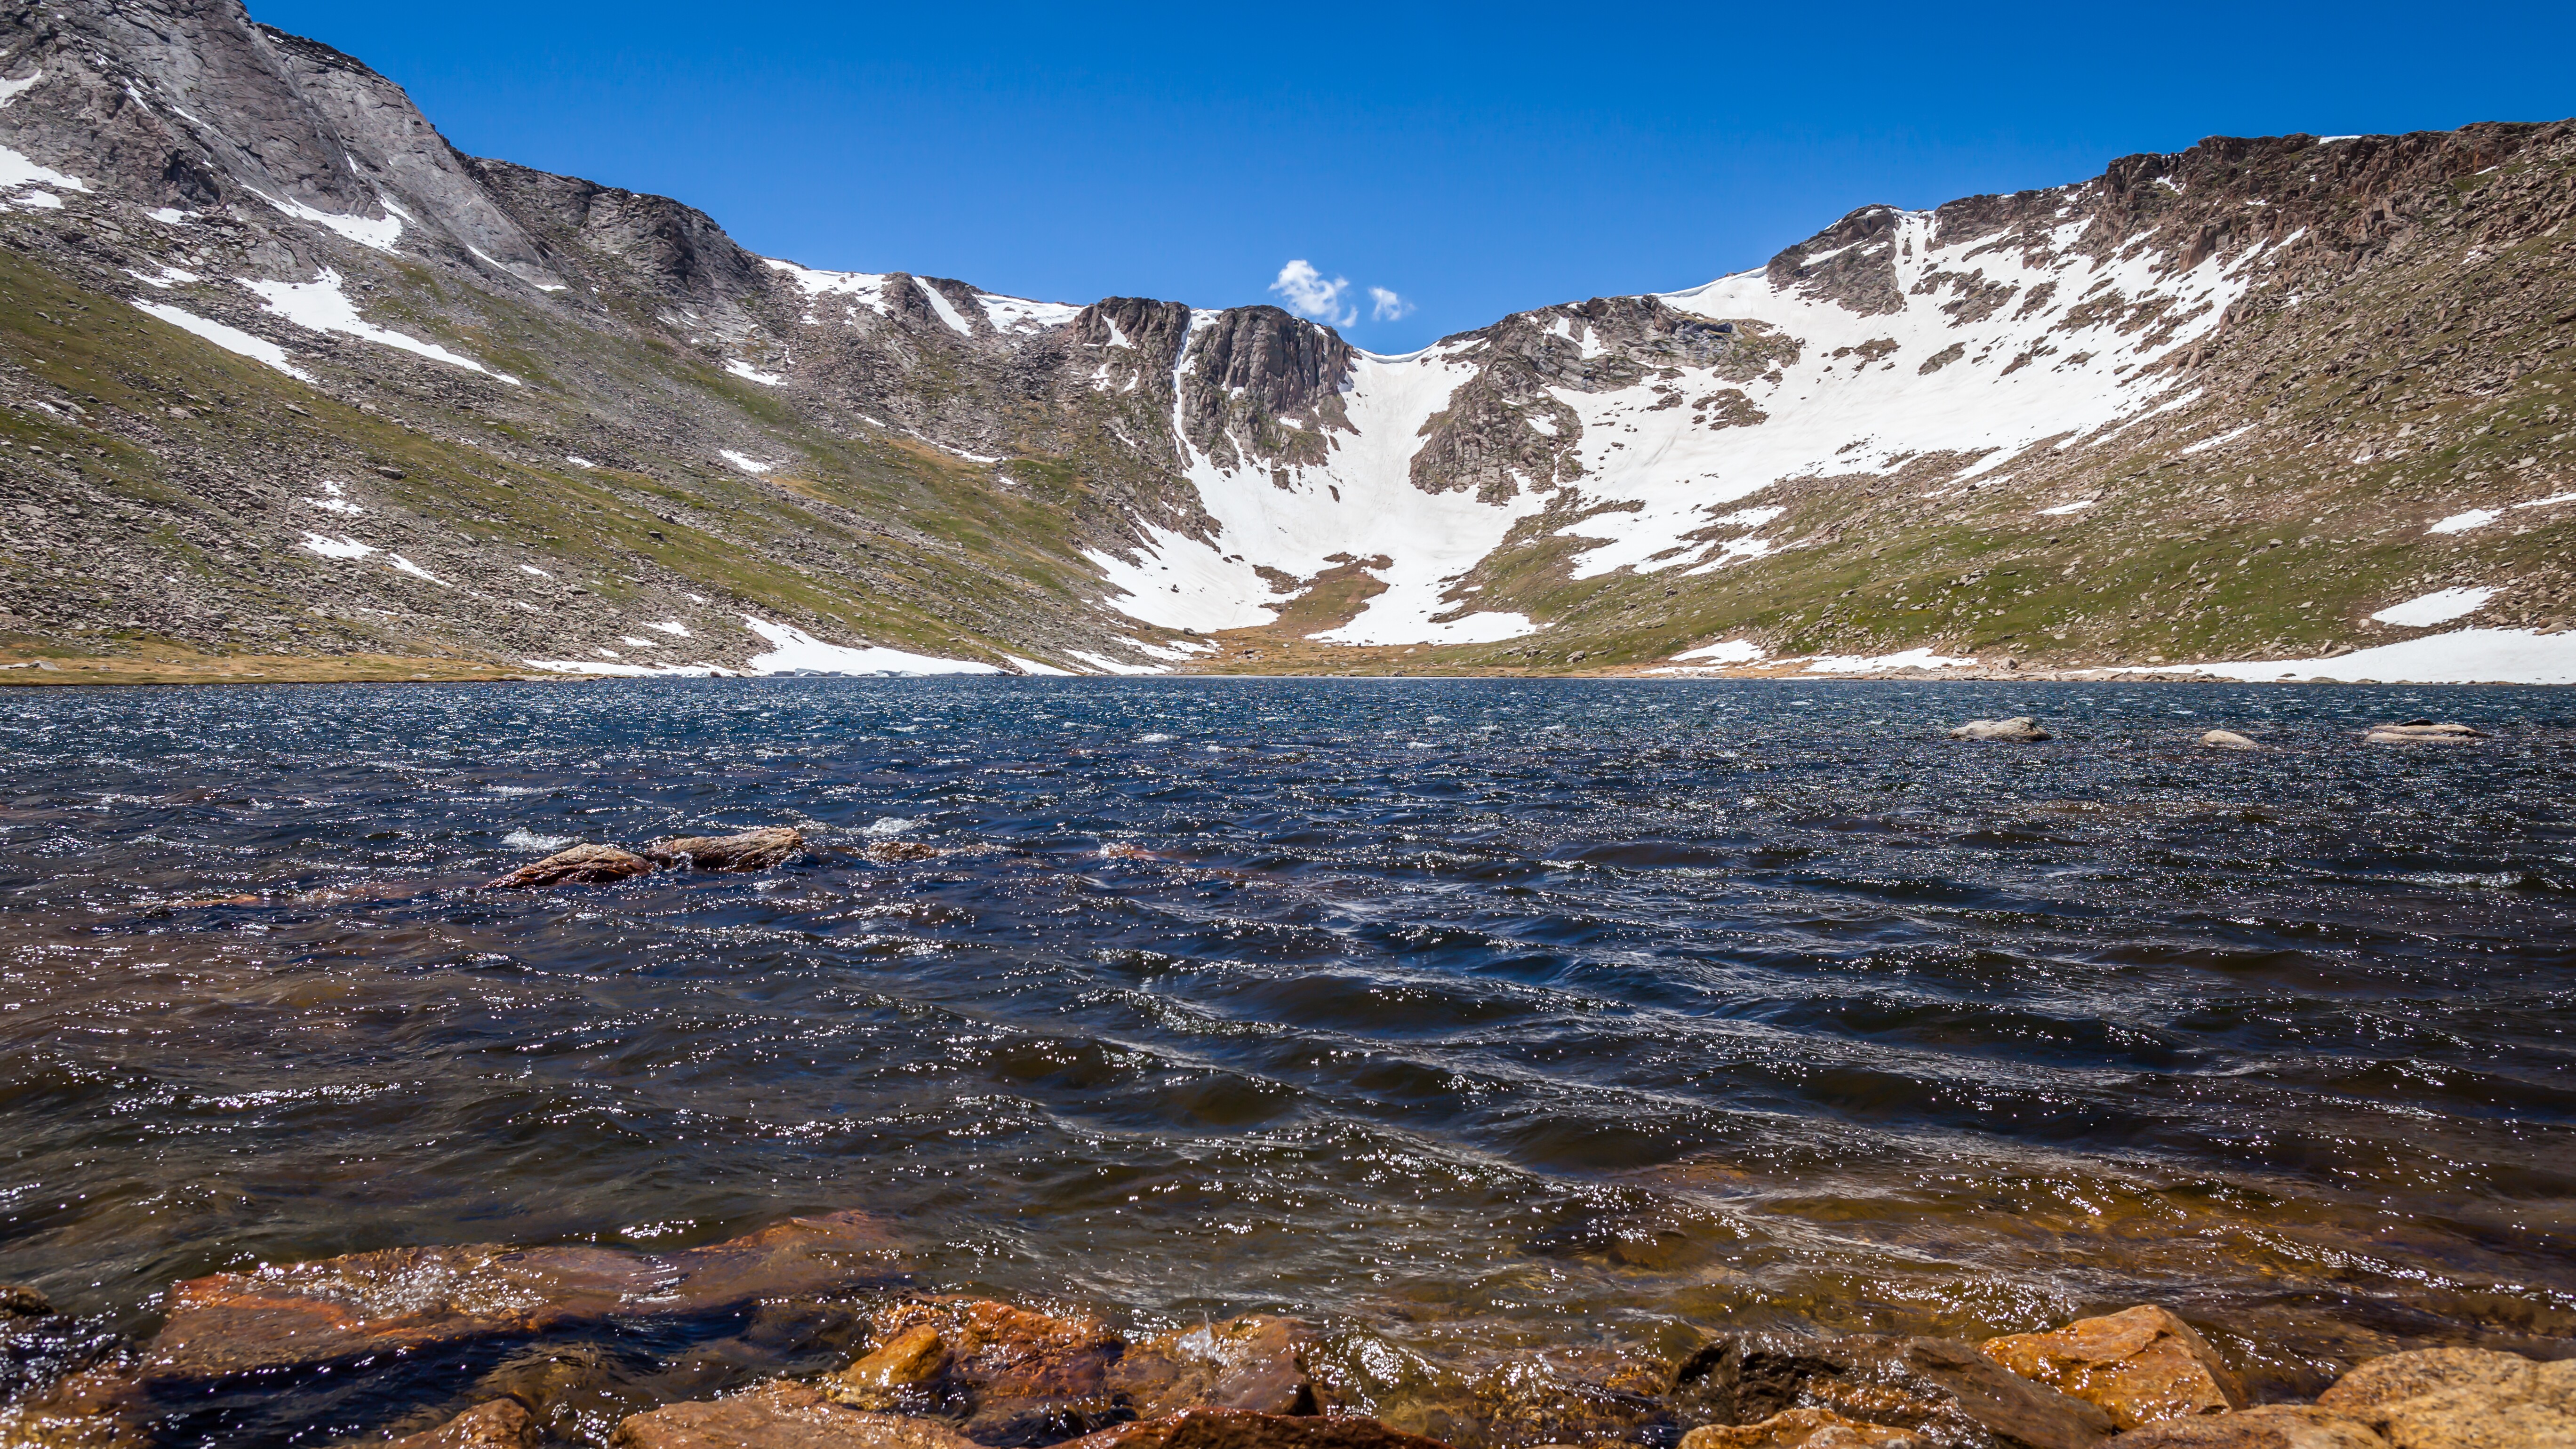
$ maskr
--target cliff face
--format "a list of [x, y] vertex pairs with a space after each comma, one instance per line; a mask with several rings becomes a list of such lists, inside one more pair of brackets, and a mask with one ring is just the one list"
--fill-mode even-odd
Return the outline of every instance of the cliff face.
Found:
[[1287, 312], [1113, 297], [1084, 307], [1005, 298], [944, 277], [822, 272], [750, 254], [689, 206], [455, 153], [394, 85], [344, 54], [253, 24], [234, 0], [76, 1], [0, 11], [0, 643], [107, 659], [162, 650], [447, 659], [461, 667], [816, 667], [896, 656], [1081, 670], [1202, 666], [1228, 631], [1227, 666], [1558, 668], [1653, 662], [1722, 642], [1722, 657], [1940, 653], [2067, 663], [2318, 654], [2470, 625], [2564, 628], [2575, 479], [2561, 411], [2575, 311], [2576, 132], [2563, 122], [2397, 137], [2228, 139], [2114, 162], [2090, 182], [1909, 212], [1864, 207], [1751, 271], [1664, 296], [1601, 298], [1519, 314], [1406, 358], [1378, 358]]

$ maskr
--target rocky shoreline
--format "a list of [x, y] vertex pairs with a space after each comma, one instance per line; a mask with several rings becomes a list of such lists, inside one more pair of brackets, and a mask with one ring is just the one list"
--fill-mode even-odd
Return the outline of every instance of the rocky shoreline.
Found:
[[[2252, 1404], [2236, 1372], [2189, 1321], [2153, 1304], [1980, 1342], [1912, 1334], [1802, 1335], [1693, 1324], [1698, 1346], [1678, 1356], [1629, 1355], [1588, 1395], [1536, 1405], [1500, 1391], [1477, 1401], [1350, 1404], [1325, 1361], [1326, 1331], [1293, 1317], [1255, 1313], [1180, 1331], [1123, 1333], [1088, 1311], [926, 1290], [908, 1277], [897, 1237], [867, 1213], [845, 1212], [792, 1219], [723, 1243], [659, 1253], [572, 1246], [457, 1245], [389, 1249], [211, 1275], [174, 1284], [158, 1331], [131, 1341], [60, 1314], [34, 1289], [0, 1288], [0, 1358], [13, 1396], [0, 1410], [0, 1441], [17, 1449], [128, 1449], [213, 1438], [173, 1428], [212, 1395], [294, 1395], [320, 1384], [380, 1386], [378, 1424], [363, 1433], [321, 1431], [315, 1439], [410, 1449], [537, 1449], [549, 1443], [608, 1443], [614, 1449], [1419, 1449], [1637, 1445], [1655, 1449], [2545, 1449], [2576, 1444], [2576, 1364], [2458, 1346], [2386, 1354], [2351, 1365], [2313, 1402]], [[603, 1419], [598, 1387], [576, 1351], [490, 1356], [495, 1347], [564, 1345], [583, 1330], [645, 1334], [674, 1325], [739, 1320], [736, 1337], [801, 1335], [830, 1360], [818, 1372], [733, 1374], [657, 1403], [622, 1402]]]

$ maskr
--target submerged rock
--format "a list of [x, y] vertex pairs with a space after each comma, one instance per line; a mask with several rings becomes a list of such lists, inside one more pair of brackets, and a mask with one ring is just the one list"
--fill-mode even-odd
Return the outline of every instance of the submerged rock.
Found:
[[55, 1311], [48, 1298], [40, 1291], [31, 1286], [18, 1284], [0, 1284], [0, 1320], [15, 1318], [39, 1318], [52, 1316]]
[[2311, 1405], [2271, 1405], [2229, 1413], [2164, 1421], [2125, 1433], [2115, 1441], [2116, 1449], [2392, 1449], [2387, 1440], [2361, 1423]]
[[1132, 1399], [1141, 1417], [1152, 1417], [1194, 1406], [1293, 1416], [1318, 1414], [1324, 1405], [1307, 1364], [1319, 1341], [1311, 1326], [1298, 1319], [1266, 1315], [1249, 1315], [1187, 1332], [1163, 1336], [1131, 1347], [1111, 1375], [1114, 1387]]
[[801, 832], [791, 827], [766, 827], [724, 836], [682, 836], [659, 839], [645, 846], [643, 856], [657, 866], [722, 872], [746, 872], [770, 869], [795, 856], [804, 846]]
[[897, 839], [873, 842], [862, 849], [861, 854], [872, 863], [888, 864], [941, 858], [950, 852], [939, 847], [923, 843]]
[[1374, 1419], [1354, 1417], [1290, 1416], [1211, 1408], [1195, 1408], [1162, 1417], [1122, 1424], [1074, 1441], [1078, 1449], [1448, 1449], [1440, 1441], [1404, 1433]]
[[971, 1443], [937, 1420], [863, 1411], [838, 1404], [813, 1386], [777, 1380], [725, 1398], [676, 1404], [623, 1419], [611, 1442], [618, 1449], [972, 1449]]
[[2576, 1360], [2540, 1363], [2511, 1353], [2448, 1347], [2397, 1354], [2366, 1361], [2319, 1396], [2318, 1407], [2363, 1423], [2400, 1449], [2486, 1449], [2490, 1446], [2512, 1446], [2516, 1449], [2576, 1449]]
[[1712, 1343], [1685, 1363], [1676, 1378], [1675, 1405], [1726, 1425], [1752, 1425], [1792, 1408], [1825, 1408], [1857, 1420], [1908, 1430], [1940, 1443], [1977, 1442], [1980, 1434], [2032, 1449], [2096, 1449], [2114, 1434], [2115, 1422], [2104, 1409], [2013, 1373], [1957, 1339], [1863, 1335], [1819, 1339], [1747, 1334]]
[[2483, 732], [2460, 723], [2435, 723], [2426, 719], [2373, 726], [2363, 735], [2366, 743], [2464, 743], [2488, 737]]
[[1929, 1441], [1906, 1430], [1846, 1418], [1829, 1410], [1802, 1408], [1786, 1410], [1754, 1424], [1731, 1426], [1707, 1425], [1692, 1430], [1680, 1440], [1679, 1449], [1929, 1449]]
[[2205, 747], [2244, 751], [2257, 751], [2267, 748], [2251, 738], [2235, 732], [2221, 729], [2208, 731], [2199, 737], [2198, 743]]
[[556, 885], [605, 883], [650, 872], [655, 868], [651, 861], [612, 845], [583, 844], [555, 853], [491, 881], [488, 888], [501, 889], [536, 888]]
[[383, 1449], [539, 1449], [544, 1442], [544, 1432], [527, 1409], [511, 1399], [499, 1399], [471, 1408], [433, 1429], [389, 1441]]
[[2030, 742], [2047, 740], [2053, 736], [2039, 727], [2031, 717], [2015, 717], [2001, 720], [1973, 720], [1949, 730], [1949, 737], [1957, 739]]
[[2164, 1308], [2143, 1304], [2114, 1314], [2080, 1320], [2050, 1332], [2002, 1336], [1984, 1341], [1980, 1352], [2019, 1375], [2103, 1408], [2123, 1431], [2163, 1420], [2228, 1411], [2245, 1405], [2245, 1395], [2235, 1376], [2196, 1330]]
[[793, 1219], [747, 1236], [694, 1249], [647, 1253], [581, 1246], [521, 1248], [491, 1244], [398, 1248], [186, 1280], [173, 1287], [165, 1325], [143, 1350], [141, 1372], [152, 1380], [206, 1380], [269, 1369], [313, 1365], [479, 1339], [540, 1334], [613, 1319], [671, 1318], [719, 1312], [762, 1299], [819, 1294], [878, 1277], [893, 1241], [874, 1218], [847, 1212]]

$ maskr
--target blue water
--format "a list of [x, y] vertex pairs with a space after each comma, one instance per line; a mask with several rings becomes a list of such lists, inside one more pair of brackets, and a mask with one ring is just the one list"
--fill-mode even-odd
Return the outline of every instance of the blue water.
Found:
[[[540, 685], [16, 690], [0, 695], [0, 1280], [30, 1281], [100, 1326], [146, 1334], [170, 1282], [220, 1269], [430, 1241], [705, 1243], [804, 1212], [864, 1207], [901, 1226], [923, 1286], [1045, 1297], [1147, 1325], [1274, 1308], [1331, 1325], [1341, 1392], [1366, 1407], [1533, 1360], [1569, 1376], [1727, 1324], [1990, 1334], [2148, 1300], [2194, 1316], [2261, 1390], [2310, 1390], [2360, 1353], [2441, 1341], [2576, 1350], [2576, 694], [2507, 689], [1742, 682], [791, 680]], [[780, 823], [806, 831], [806, 858], [762, 877], [655, 875], [612, 886], [497, 894], [480, 884], [554, 845]], [[2360, 726], [2410, 716], [2465, 720], [2494, 734], [2476, 746], [2364, 747]], [[1960, 744], [1941, 731], [1965, 717], [2028, 713], [2058, 734], [2041, 746]], [[2192, 747], [2222, 725], [2279, 746], [2252, 756]], [[600, 1373], [631, 1388], [657, 1370], [642, 1349]]]

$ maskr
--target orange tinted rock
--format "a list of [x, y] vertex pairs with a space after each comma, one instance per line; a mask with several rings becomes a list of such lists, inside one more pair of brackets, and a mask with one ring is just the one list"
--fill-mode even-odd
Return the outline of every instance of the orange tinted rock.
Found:
[[775, 1380], [744, 1393], [714, 1400], [680, 1403], [622, 1420], [612, 1441], [617, 1449], [972, 1449], [971, 1443], [935, 1420], [860, 1411], [837, 1404], [811, 1386]]
[[2244, 1405], [2242, 1386], [2197, 1331], [2163, 1308], [2143, 1304], [2115, 1314], [2081, 1320], [2049, 1333], [2010, 1335], [1987, 1340], [1979, 1348], [1989, 1357], [2022, 1376], [2103, 1408], [2123, 1430], [2169, 1419], [2224, 1412]]
[[2389, 1442], [2364, 1424], [2312, 1405], [2271, 1405], [2231, 1413], [2167, 1420], [2120, 1435], [2116, 1449], [2390, 1449]]
[[1794, 1407], [1754, 1424], [1729, 1426], [1710, 1425], [1693, 1429], [1680, 1440], [1680, 1449], [1927, 1449], [1928, 1441], [1906, 1430], [1846, 1418], [1829, 1410]]
[[1074, 1449], [1448, 1449], [1439, 1441], [1401, 1432], [1371, 1418], [1273, 1415], [1233, 1410], [1196, 1408], [1161, 1417], [1121, 1424], [1074, 1441]]
[[863, 1408], [891, 1408], [899, 1404], [904, 1391], [933, 1383], [947, 1370], [952, 1356], [938, 1328], [928, 1323], [916, 1323], [826, 1381], [823, 1389], [840, 1402]]
[[2386, 1356], [2365, 1362], [2321, 1395], [2318, 1406], [2366, 1423], [2400, 1449], [2576, 1449], [2576, 1361], [2539, 1363], [2513, 1354], [2471, 1349], [2434, 1349]]
[[606, 883], [653, 871], [652, 861], [616, 847], [598, 844], [582, 844], [548, 856], [489, 882], [489, 889], [539, 888], [557, 885]]
[[681, 1316], [709, 1312], [768, 1297], [815, 1294], [881, 1274], [892, 1241], [875, 1219], [856, 1212], [790, 1219], [745, 1237], [693, 1249], [653, 1254], [582, 1246], [520, 1248], [491, 1244], [398, 1248], [183, 1281], [173, 1288], [164, 1327], [144, 1349], [142, 1372], [152, 1379], [201, 1379], [498, 1336], [531, 1335], [607, 1319]]
[[544, 1435], [532, 1414], [513, 1400], [503, 1399], [481, 1404], [458, 1415], [434, 1429], [393, 1440], [384, 1449], [539, 1449]]

